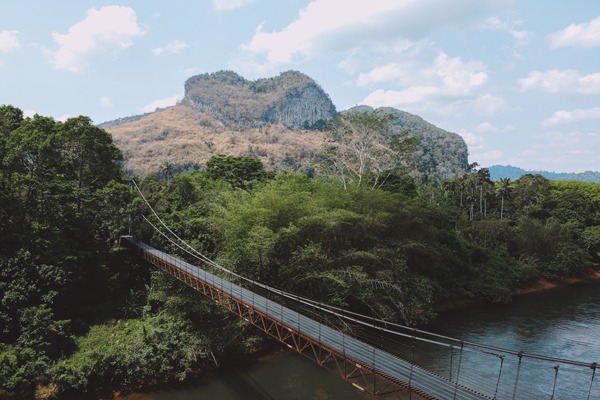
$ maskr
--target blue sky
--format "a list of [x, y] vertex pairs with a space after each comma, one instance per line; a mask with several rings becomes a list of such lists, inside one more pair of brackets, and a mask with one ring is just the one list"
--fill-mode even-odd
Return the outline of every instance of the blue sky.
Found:
[[469, 146], [470, 160], [485, 165], [502, 164], [561, 172], [600, 171], [600, 1], [504, 0], [288, 0], [120, 1], [112, 4], [87, 1], [25, 1], [4, 3], [0, 15], [0, 104], [11, 104], [29, 111], [59, 119], [87, 114], [97, 123], [174, 104], [183, 94], [183, 82], [194, 74], [230, 69], [250, 79], [274, 76], [291, 68], [312, 76], [329, 94], [339, 111], [355, 104], [395, 107], [415, 114], [447, 130], [461, 134]]

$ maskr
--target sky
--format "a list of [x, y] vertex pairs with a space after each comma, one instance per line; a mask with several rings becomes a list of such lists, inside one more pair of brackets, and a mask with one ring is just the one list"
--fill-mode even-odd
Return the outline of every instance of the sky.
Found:
[[357, 104], [394, 107], [417, 115], [446, 130], [460, 134], [469, 146], [469, 161], [485, 166], [498, 164], [561, 172], [600, 171], [600, 1], [596, 0], [372, 0], [275, 0], [121, 1], [106, 3], [85, 0], [25, 1], [3, 3], [0, 15], [0, 104], [13, 104], [30, 116], [36, 113], [59, 120], [86, 114], [96, 123], [146, 112], [177, 103], [183, 96], [185, 79], [197, 74], [231, 69], [248, 79], [271, 77], [289, 69], [304, 72], [319, 83], [340, 111]]

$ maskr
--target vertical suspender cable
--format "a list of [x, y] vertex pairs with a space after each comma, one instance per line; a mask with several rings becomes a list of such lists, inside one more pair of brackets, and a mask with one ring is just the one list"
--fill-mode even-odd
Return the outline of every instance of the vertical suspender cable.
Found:
[[453, 400], [456, 400], [459, 379], [461, 367], [462, 358], [464, 345], [464, 343], [461, 339], [461, 350], [459, 358], [459, 363], [457, 373], [457, 378], [455, 386], [455, 391], [454, 395]]
[[409, 378], [409, 400], [412, 399], [412, 377], [414, 364], [415, 346], [415, 338], [413, 335], [412, 340], [412, 349], [411, 366]]
[[558, 365], [554, 367], [555, 371], [555, 377], [553, 387], [552, 395], [550, 399], [550, 400], [554, 400], [554, 398], [556, 386], [557, 379], [558, 373], [560, 366]]
[[593, 373], [592, 376], [589, 390], [587, 399], [589, 400], [590, 398], [592, 388], [595, 375], [597, 365], [598, 365], [595, 361], [591, 366], [590, 368], [593, 369]]
[[518, 353], [519, 359], [518, 367], [517, 372], [514, 390], [512, 400], [515, 400], [516, 396], [517, 389], [520, 371], [522, 358], [523, 353], [522, 351]]
[[450, 366], [449, 377], [449, 381], [452, 382], [452, 377], [453, 359], [453, 354], [454, 346], [450, 345]]
[[503, 363], [505, 356], [499, 356], [500, 360], [501, 358], [501, 363], [499, 371], [499, 375], [496, 388], [494, 395], [493, 400], [496, 400], [497, 399], [497, 395], [502, 372], [503, 364]]

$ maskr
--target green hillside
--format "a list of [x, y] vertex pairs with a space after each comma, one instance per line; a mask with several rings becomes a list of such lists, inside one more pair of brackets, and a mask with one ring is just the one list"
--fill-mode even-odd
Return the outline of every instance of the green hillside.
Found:
[[537, 174], [541, 175], [548, 179], [554, 180], [565, 181], [575, 180], [576, 181], [600, 183], [600, 172], [594, 171], [587, 171], [579, 173], [559, 173], [539, 170], [539, 171], [526, 170], [518, 167], [510, 166], [495, 165], [488, 168], [492, 180], [503, 178], [509, 178], [513, 180], [517, 179], [523, 175], [528, 174], [536, 175]]

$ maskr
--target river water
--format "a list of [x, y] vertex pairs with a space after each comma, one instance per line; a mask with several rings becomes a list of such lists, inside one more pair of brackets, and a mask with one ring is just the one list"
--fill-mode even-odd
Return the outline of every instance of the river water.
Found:
[[[600, 362], [600, 282], [578, 284], [541, 293], [518, 296], [511, 304], [503, 306], [486, 305], [444, 312], [431, 324], [422, 328], [442, 335], [528, 353], [587, 362]], [[203, 399], [242, 400], [299, 400], [374, 399], [368, 395], [302, 356], [291, 351], [285, 351], [237, 368], [221, 373], [193, 384], [152, 393], [134, 396], [138, 400], [180, 400]], [[418, 345], [415, 359], [424, 367], [447, 378], [451, 370], [455, 380], [460, 367], [459, 383], [478, 389], [493, 397], [499, 374], [501, 378], [497, 398], [512, 398], [514, 384], [517, 379], [517, 358], [506, 357], [500, 373], [500, 358], [484, 353], [464, 352], [461, 359], [459, 351], [436, 345]], [[600, 399], [600, 370], [590, 389], [592, 371], [588, 368], [561, 365], [557, 376], [554, 363], [529, 360], [521, 365], [518, 381], [519, 390], [516, 399], [550, 399], [554, 389], [554, 399], [588, 399]], [[411, 345], [410, 341], [404, 340], [404, 344]]]

